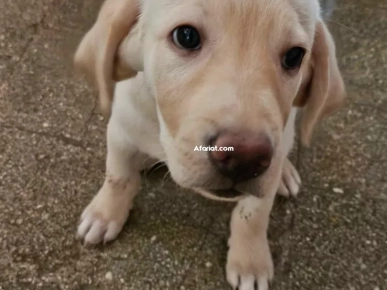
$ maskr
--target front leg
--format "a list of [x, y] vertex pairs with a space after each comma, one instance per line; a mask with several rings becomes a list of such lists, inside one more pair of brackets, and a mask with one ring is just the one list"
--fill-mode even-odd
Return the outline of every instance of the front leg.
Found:
[[260, 198], [251, 196], [239, 201], [232, 214], [231, 223], [231, 235], [229, 241], [229, 250], [226, 270], [227, 274], [227, 279], [233, 289], [244, 290], [267, 290], [269, 287], [269, 283], [273, 276], [273, 265], [267, 237], [267, 230], [270, 212], [272, 207], [275, 194], [271, 194]]
[[78, 230], [78, 237], [84, 240], [85, 244], [97, 244], [101, 242], [105, 243], [116, 238], [122, 229], [127, 219], [135, 197], [140, 188], [140, 183], [141, 179], [140, 172], [145, 156], [136, 149], [127, 138], [127, 134], [113, 121], [108, 124], [107, 139], [107, 145], [106, 176], [102, 187], [82, 213], [81, 220]]
[[297, 109], [292, 109], [285, 128], [278, 153], [273, 159], [269, 170], [259, 186], [260, 190], [264, 195], [259, 198], [252, 196], [247, 197], [239, 201], [232, 214], [231, 223], [231, 235], [229, 241], [229, 248], [226, 272], [228, 281], [233, 289], [244, 290], [265, 290], [269, 289], [269, 283], [272, 278], [274, 273], [272, 260], [267, 237], [267, 230], [269, 222], [269, 218], [277, 189], [284, 189], [284, 180], [292, 195], [296, 195], [301, 181], [297, 172], [290, 162], [286, 157], [292, 148], [295, 134], [294, 124], [295, 124]]

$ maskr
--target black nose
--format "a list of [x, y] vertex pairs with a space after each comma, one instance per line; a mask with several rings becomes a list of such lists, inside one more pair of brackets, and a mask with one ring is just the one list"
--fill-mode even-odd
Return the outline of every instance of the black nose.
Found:
[[273, 155], [273, 146], [269, 139], [264, 135], [255, 136], [251, 134], [243, 133], [224, 133], [210, 140], [210, 146], [215, 146], [219, 149], [221, 147], [229, 147], [233, 148], [233, 151], [212, 151], [208, 154], [211, 161], [221, 174], [230, 179], [235, 183], [241, 182], [258, 177], [265, 172], [270, 165]]

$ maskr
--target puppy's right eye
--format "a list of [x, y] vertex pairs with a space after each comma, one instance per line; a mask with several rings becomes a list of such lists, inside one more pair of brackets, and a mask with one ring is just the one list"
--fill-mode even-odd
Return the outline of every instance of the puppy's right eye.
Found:
[[200, 49], [201, 45], [201, 40], [199, 32], [194, 28], [195, 27], [184, 25], [186, 26], [180, 26], [175, 29], [172, 33], [172, 38], [174, 43], [179, 49], [190, 50], [195, 50]]
[[282, 67], [286, 70], [291, 71], [289, 70], [294, 70], [300, 67], [305, 54], [305, 49], [300, 47], [294, 47], [289, 50], [285, 54], [282, 59]]

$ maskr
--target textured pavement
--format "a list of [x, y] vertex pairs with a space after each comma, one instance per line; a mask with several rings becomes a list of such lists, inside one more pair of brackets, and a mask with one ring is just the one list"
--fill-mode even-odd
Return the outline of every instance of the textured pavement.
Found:
[[[0, 289], [112, 289], [160, 289], [215, 290], [228, 289], [224, 276], [228, 222], [231, 206], [206, 200], [191, 193], [183, 192], [174, 185], [163, 168], [147, 176], [130, 218], [118, 240], [104, 247], [85, 248], [74, 238], [79, 215], [102, 184], [105, 159], [105, 121], [99, 116], [94, 100], [96, 94], [87, 87], [85, 80], [75, 75], [72, 65], [73, 52], [80, 38], [93, 22], [101, 0], [0, 0]], [[298, 148], [292, 154], [303, 178], [303, 188], [298, 200], [278, 200], [274, 209], [269, 233], [276, 271], [273, 290], [387, 290], [387, 78], [387, 0], [340, 0], [330, 23], [339, 47], [340, 63], [347, 85], [349, 99], [344, 109], [318, 128], [312, 149]]]

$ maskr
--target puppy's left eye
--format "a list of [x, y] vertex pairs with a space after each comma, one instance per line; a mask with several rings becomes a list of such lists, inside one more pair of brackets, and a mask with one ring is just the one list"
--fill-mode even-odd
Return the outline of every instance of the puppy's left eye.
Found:
[[176, 28], [172, 33], [173, 42], [178, 48], [188, 50], [196, 50], [200, 48], [201, 44], [201, 40], [199, 32], [193, 27], [192, 26], [184, 25], [186, 26], [181, 26]]
[[285, 54], [282, 59], [282, 67], [286, 70], [294, 70], [300, 67], [304, 56], [305, 54], [305, 49], [300, 47], [294, 47], [289, 50]]

